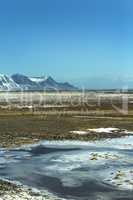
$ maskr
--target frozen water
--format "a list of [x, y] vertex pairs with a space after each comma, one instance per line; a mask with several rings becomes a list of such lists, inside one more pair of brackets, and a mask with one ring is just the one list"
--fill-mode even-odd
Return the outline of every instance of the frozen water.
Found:
[[35, 145], [31, 145], [15, 149], [10, 149], [9, 151], [1, 150], [0, 155], [0, 175], [2, 178], [6, 178], [10, 180], [18, 181], [26, 185], [32, 186], [38, 189], [47, 189], [52, 192], [57, 194], [62, 197], [77, 199], [90, 199], [94, 200], [99, 198], [113, 200], [126, 197], [127, 199], [131, 199], [132, 196], [133, 184], [133, 136], [128, 136], [123, 138], [113, 139], [108, 139], [100, 141], [91, 142], [69, 141], [43, 141]]

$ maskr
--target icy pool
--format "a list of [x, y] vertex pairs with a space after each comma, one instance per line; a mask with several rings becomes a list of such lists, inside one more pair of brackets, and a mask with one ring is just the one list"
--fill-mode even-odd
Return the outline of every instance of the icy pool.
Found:
[[129, 136], [121, 138], [92, 142], [66, 141], [43, 141], [38, 144], [29, 146], [25, 146], [21, 148], [8, 150], [4, 149], [0, 149], [0, 176], [9, 180], [17, 181], [25, 185], [34, 187], [43, 190], [47, 190], [59, 196], [67, 199], [88, 200], [101, 200], [103, 199], [108, 200], [133, 199], [133, 136]]

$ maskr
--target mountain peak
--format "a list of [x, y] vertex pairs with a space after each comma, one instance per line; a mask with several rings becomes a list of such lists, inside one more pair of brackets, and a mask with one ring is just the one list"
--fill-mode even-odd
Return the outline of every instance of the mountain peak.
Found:
[[46, 82], [52, 83], [56, 83], [56, 81], [50, 76], [48, 76], [46, 80]]

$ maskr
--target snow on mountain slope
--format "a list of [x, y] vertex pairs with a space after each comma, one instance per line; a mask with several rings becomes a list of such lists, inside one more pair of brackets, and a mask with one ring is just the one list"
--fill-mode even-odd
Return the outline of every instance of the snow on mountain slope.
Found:
[[6, 75], [2, 74], [0, 74], [0, 91], [4, 91], [4, 90], [8, 91], [12, 90], [16, 90], [20, 89], [19, 85], [12, 80], [12, 78]]
[[45, 77], [29, 77], [30, 80], [34, 82], [39, 83], [44, 81], [48, 78], [44, 76]]

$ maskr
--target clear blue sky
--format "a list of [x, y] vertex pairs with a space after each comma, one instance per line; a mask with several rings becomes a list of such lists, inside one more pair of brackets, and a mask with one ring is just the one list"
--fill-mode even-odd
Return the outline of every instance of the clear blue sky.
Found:
[[44, 74], [53, 76], [58, 80], [67, 80], [67, 81], [83, 83], [94, 79], [97, 86], [100, 80], [104, 80], [103, 85], [109, 80], [113, 81], [114, 79], [121, 82], [122, 78], [132, 79], [133, 75], [133, 0], [4, 0], [0, 2], [0, 73], [12, 74], [17, 72], [29, 75], [40, 75]]

